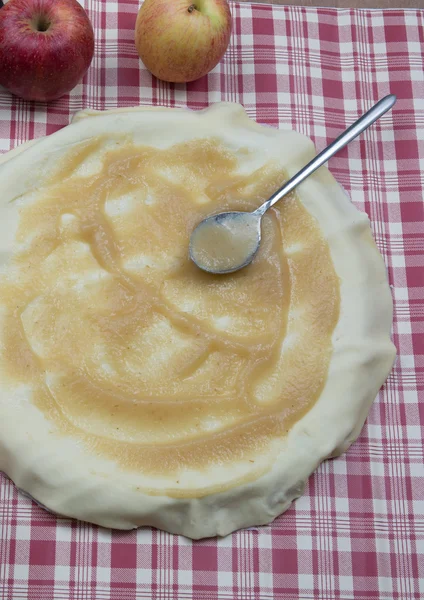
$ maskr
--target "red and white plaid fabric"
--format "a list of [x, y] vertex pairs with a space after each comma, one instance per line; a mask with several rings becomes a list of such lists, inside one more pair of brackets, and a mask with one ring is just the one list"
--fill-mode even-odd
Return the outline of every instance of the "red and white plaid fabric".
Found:
[[187, 85], [171, 85], [157, 81], [141, 66], [132, 40], [139, 0], [85, 0], [85, 5], [94, 26], [97, 43], [94, 61], [83, 83], [68, 96], [48, 106], [28, 104], [0, 90], [0, 150], [5, 151], [28, 139], [51, 133], [66, 125], [75, 111], [87, 107], [101, 109], [146, 104], [199, 108], [221, 100], [241, 102], [252, 117], [268, 125], [294, 128], [311, 136], [319, 149], [389, 91], [399, 97], [394, 109], [356, 141], [330, 161], [330, 169], [358, 207], [369, 213], [378, 245], [387, 263], [395, 303], [394, 338], [398, 351], [397, 363], [373, 407], [360, 437], [345, 456], [324, 463], [310, 479], [305, 495], [269, 527], [240, 531], [224, 539], [196, 542], [147, 528], [129, 532], [112, 531], [50, 515], [19, 493], [10, 481], [0, 476], [0, 600], [128, 600], [132, 599], [259, 600], [365, 600], [424, 599], [424, 233], [424, 12], [419, 10], [343, 10], [232, 4], [234, 27], [230, 46], [221, 64], [205, 78]]

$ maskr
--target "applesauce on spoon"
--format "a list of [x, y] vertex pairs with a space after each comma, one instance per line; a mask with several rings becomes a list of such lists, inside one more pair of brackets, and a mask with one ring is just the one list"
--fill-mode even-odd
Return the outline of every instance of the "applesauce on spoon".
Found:
[[258, 233], [260, 237], [260, 217], [253, 213], [239, 212], [225, 213], [225, 219], [217, 219], [213, 216], [203, 221], [193, 232], [190, 245], [190, 254], [195, 263], [202, 265], [202, 269], [211, 272], [229, 273], [242, 267], [248, 257], [252, 256], [258, 251]]

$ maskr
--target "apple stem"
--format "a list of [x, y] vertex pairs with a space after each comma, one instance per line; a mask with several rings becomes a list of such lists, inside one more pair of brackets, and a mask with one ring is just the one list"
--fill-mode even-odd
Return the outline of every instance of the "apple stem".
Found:
[[51, 23], [49, 19], [44, 15], [37, 15], [33, 21], [33, 26], [35, 31], [43, 33], [47, 31], [50, 27]]
[[188, 12], [190, 13], [194, 11], [195, 9], [196, 11], [196, 5], [194, 4], [190, 5], [188, 8]]

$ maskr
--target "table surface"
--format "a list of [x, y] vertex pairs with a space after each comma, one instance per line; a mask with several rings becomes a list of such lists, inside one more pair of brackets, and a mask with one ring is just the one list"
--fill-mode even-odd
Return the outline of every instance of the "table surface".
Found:
[[[409, 8], [424, 8], [424, 0], [254, 0], [259, 3], [268, 3], [278, 5], [286, 5], [309, 6], [324, 7], [355, 8], [392, 8], [396, 7]], [[247, 2], [250, 0], [240, 0], [243, 2]]]
[[378, 246], [386, 263], [394, 301], [393, 339], [398, 351], [397, 362], [372, 407], [359, 438], [343, 456], [323, 463], [309, 480], [304, 495], [270, 526], [240, 531], [225, 538], [196, 542], [148, 528], [122, 533], [52, 516], [22, 495], [10, 481], [0, 475], [0, 600], [300, 600], [419, 600], [424, 598], [424, 279], [423, 201], [424, 185], [424, 39], [422, 11], [336, 10], [232, 3], [234, 23], [230, 45], [222, 61], [208, 76], [187, 85], [171, 85], [155, 80], [140, 63], [134, 44], [134, 27], [140, 0], [80, 0], [88, 12], [96, 34], [96, 54], [85, 79], [70, 94], [47, 106], [22, 102], [0, 88], [0, 153], [31, 138], [51, 134], [68, 124], [73, 113], [84, 108], [103, 109], [141, 105], [159, 105], [200, 109], [219, 101], [241, 102], [251, 117], [267, 126], [293, 128], [311, 137], [320, 150], [378, 99], [392, 91], [399, 97], [393, 110], [330, 161], [329, 168], [359, 209], [368, 212]]
[[[256, 3], [265, 3], [279, 5], [314, 6], [317, 7], [361, 8], [424, 8], [424, 0], [255, 0]], [[239, 0], [242, 2], [250, 2], [250, 0]], [[3, 0], [4, 5], [10, 0]]]

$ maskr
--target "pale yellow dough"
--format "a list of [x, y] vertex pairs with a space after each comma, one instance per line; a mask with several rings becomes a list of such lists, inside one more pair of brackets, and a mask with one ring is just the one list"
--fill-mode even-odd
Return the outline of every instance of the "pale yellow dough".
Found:
[[241, 105], [221, 103], [202, 111], [145, 108], [82, 112], [62, 131], [13, 151], [0, 160], [0, 183], [3, 193], [0, 208], [0, 361], [0, 468], [22, 489], [56, 513], [122, 529], [150, 525], [194, 538], [228, 534], [238, 528], [269, 523], [302, 493], [306, 479], [323, 459], [343, 453], [358, 435], [374, 397], [390, 371], [395, 356], [391, 340], [392, 302], [384, 264], [373, 241], [367, 216], [357, 211], [326, 168], [322, 168], [265, 217], [263, 246], [252, 265], [240, 273], [219, 279], [196, 270], [187, 257], [189, 233], [204, 216], [220, 210], [251, 210], [315, 155], [311, 141], [298, 133], [262, 127], [248, 119]]

